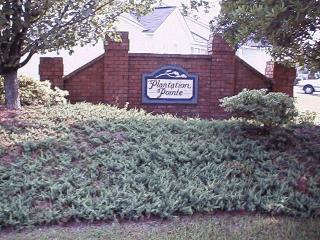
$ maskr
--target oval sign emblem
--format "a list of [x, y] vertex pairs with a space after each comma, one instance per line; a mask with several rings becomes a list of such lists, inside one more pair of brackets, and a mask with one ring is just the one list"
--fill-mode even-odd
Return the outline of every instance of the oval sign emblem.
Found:
[[176, 104], [196, 104], [198, 96], [198, 76], [193, 74], [189, 74], [186, 70], [178, 66], [165, 66], [161, 68], [150, 74], [144, 74], [142, 80], [142, 103], [151, 103]]

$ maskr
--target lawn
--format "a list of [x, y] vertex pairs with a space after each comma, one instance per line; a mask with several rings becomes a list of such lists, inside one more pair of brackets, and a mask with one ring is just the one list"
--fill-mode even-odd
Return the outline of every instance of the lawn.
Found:
[[50, 240], [54, 239], [73, 240], [125, 240], [187, 240], [246, 240], [250, 239], [269, 240], [292, 240], [296, 239], [303, 240], [318, 240], [320, 236], [320, 219], [303, 219], [288, 217], [275, 217], [256, 214], [252, 215], [242, 214], [209, 214], [204, 216], [181, 217], [176, 219], [163, 221], [155, 220], [132, 222], [125, 222], [109, 224], [97, 223], [93, 224], [77, 223], [61, 226], [42, 227], [32, 230], [26, 230], [22, 232], [5, 232], [0, 239], [1, 240]]
[[210, 121], [195, 119], [182, 120], [167, 115], [155, 116], [136, 110], [119, 109], [114, 107], [82, 103], [82, 104], [48, 107], [33, 107], [25, 108], [19, 113], [2, 112], [0, 118], [0, 226], [4, 228], [12, 227], [19, 228], [30, 226], [80, 221], [139, 220], [151, 218], [168, 219], [180, 216], [218, 211], [236, 211], [255, 212], [298, 217], [320, 217], [320, 166], [319, 162], [320, 150], [320, 126], [305, 125], [288, 127], [269, 136], [265, 132], [235, 120], [223, 121]]

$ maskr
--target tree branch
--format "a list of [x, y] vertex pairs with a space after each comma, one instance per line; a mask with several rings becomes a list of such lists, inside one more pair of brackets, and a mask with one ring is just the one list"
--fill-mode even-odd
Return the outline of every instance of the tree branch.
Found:
[[29, 62], [32, 57], [36, 52], [37, 51], [31, 50], [25, 60], [20, 63], [19, 64], [19, 68], [23, 67], [24, 66]]

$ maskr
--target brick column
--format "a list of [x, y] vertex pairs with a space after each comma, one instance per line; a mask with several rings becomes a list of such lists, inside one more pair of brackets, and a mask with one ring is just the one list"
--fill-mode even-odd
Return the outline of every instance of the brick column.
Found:
[[124, 106], [128, 99], [128, 79], [129, 81], [128, 72], [128, 57], [129, 45], [128, 32], [121, 32], [117, 33], [121, 36], [122, 42], [116, 42], [108, 39], [105, 45], [104, 68], [104, 102], [120, 106]]
[[56, 86], [62, 89], [64, 89], [63, 76], [63, 58], [61, 57], [41, 57], [40, 59], [39, 70], [40, 80], [49, 80], [54, 88]]
[[236, 59], [235, 52], [223, 38], [221, 34], [215, 34], [210, 36], [208, 48], [208, 52], [212, 55], [211, 70], [211, 84], [210, 88], [211, 92], [211, 99], [212, 103], [211, 111], [212, 115], [219, 116], [225, 116], [226, 114], [223, 109], [219, 107], [219, 103], [218, 99], [220, 99], [226, 96], [231, 96], [235, 94], [236, 80]]
[[292, 67], [287, 67], [283, 65], [269, 61], [267, 63], [265, 75], [273, 80], [273, 82], [272, 91], [277, 92], [282, 92], [288, 94], [289, 96], [293, 96], [293, 92], [294, 80], [296, 76], [296, 69]]

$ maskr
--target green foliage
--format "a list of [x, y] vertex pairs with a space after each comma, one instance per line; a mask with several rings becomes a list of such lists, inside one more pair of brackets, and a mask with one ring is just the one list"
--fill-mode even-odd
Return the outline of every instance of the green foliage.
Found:
[[75, 46], [83, 46], [90, 43], [94, 45], [101, 39], [105, 40], [106, 35], [119, 41], [119, 36], [115, 36], [114, 29], [114, 23], [119, 15], [125, 12], [146, 13], [151, 7], [155, 0], [126, 1], [120, 0], [48, 0], [26, 1], [18, 1], [4, 0], [0, 2], [0, 76], [4, 77], [7, 84], [6, 105], [7, 109], [20, 109], [18, 88], [17, 83], [17, 70], [27, 64], [34, 54], [50, 52], [65, 49], [72, 53]]
[[0, 127], [0, 144], [4, 150], [0, 158], [0, 226], [22, 226], [82, 220], [135, 219], [154, 216], [166, 218], [179, 214], [192, 214], [198, 212], [245, 210], [301, 216], [319, 216], [320, 191], [318, 182], [320, 167], [317, 162], [320, 152], [316, 146], [320, 141], [320, 131], [318, 127], [311, 128], [307, 131], [297, 126], [289, 131], [298, 144], [293, 148], [279, 149], [264, 136], [248, 137], [242, 127], [245, 123], [237, 121], [208, 121], [196, 119], [181, 120], [168, 115], [156, 116], [135, 109], [129, 110], [107, 106], [82, 103], [80, 104], [37, 108], [27, 107], [17, 116], [2, 120]]
[[[42, 53], [64, 49], [72, 51], [73, 47], [90, 43], [97, 43], [98, 39], [104, 38], [108, 31], [113, 30], [113, 24], [121, 13], [134, 11], [138, 13], [143, 13], [150, 9], [154, 2], [153, 0], [131, 1], [125, 1], [117, 0], [113, 1], [105, 0], [53, 0], [23, 1], [12, 1], [6, 0], [0, 2], [0, 27], [1, 31], [0, 38], [0, 75], [10, 71], [15, 70], [25, 65], [35, 53]], [[22, 56], [26, 57], [20, 62]]]
[[221, 3], [221, 11], [219, 17], [214, 21], [215, 26], [213, 27], [215, 31], [222, 31], [231, 44], [240, 46], [250, 40], [261, 41], [261, 42], [272, 46], [269, 50], [276, 61], [294, 63], [298, 62], [303, 66], [305, 62], [309, 67], [320, 68], [320, 42], [317, 33], [320, 29], [319, 20], [320, 22], [320, 2], [316, 0], [260, 0], [256, 1], [244, 0], [223, 0]]
[[[68, 94], [68, 92], [60, 89], [56, 86], [53, 90], [51, 87], [51, 83], [48, 81], [40, 81], [29, 77], [23, 76], [19, 76], [19, 91], [21, 104], [22, 106], [31, 105], [43, 105], [47, 106], [50, 105], [65, 104], [67, 101], [66, 97]], [[4, 89], [4, 85], [2, 80], [0, 76], [0, 104], [4, 104], [5, 102]]]
[[237, 95], [230, 97], [226, 97], [220, 100], [222, 106], [226, 111], [231, 112], [233, 116], [242, 118], [246, 120], [251, 120], [257, 124], [261, 124], [267, 128], [271, 128], [288, 124], [293, 122], [298, 113], [294, 105], [294, 99], [289, 97], [285, 94], [277, 92], [272, 92], [268, 93], [267, 89], [255, 90], [249, 90], [245, 89]]
[[299, 124], [314, 124], [315, 122], [315, 121], [317, 114], [314, 112], [310, 111], [307, 111], [303, 112], [299, 113], [299, 114], [296, 118], [296, 123]]

